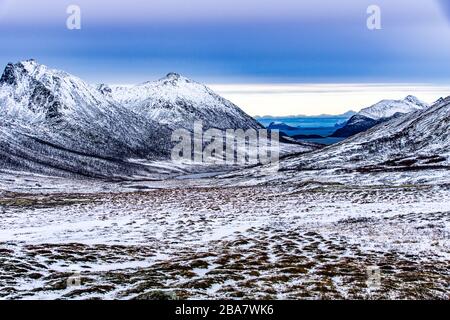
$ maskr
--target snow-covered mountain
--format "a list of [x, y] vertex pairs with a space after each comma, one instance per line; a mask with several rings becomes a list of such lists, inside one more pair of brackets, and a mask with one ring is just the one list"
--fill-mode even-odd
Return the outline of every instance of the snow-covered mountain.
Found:
[[389, 118], [397, 114], [405, 114], [416, 111], [421, 110], [429, 106], [414, 96], [410, 95], [402, 100], [383, 100], [369, 107], [362, 109], [358, 114], [376, 120]]
[[133, 87], [128, 91], [123, 88], [112, 91], [105, 85], [97, 87], [90, 85], [78, 78], [65, 72], [51, 69], [32, 60], [7, 65], [0, 79], [0, 168], [38, 172], [47, 174], [96, 176], [135, 175], [145, 173], [147, 167], [127, 159], [169, 159], [172, 143], [170, 139], [173, 128], [190, 127], [190, 121], [202, 120], [205, 127], [209, 126], [229, 128], [260, 128], [259, 124], [234, 105], [218, 96], [202, 85], [172, 74], [162, 80]]
[[114, 86], [100, 85], [98, 88], [109, 100], [122, 105], [150, 119], [166, 125], [173, 129], [183, 128], [192, 129], [195, 121], [202, 120], [204, 129], [212, 128], [225, 129], [235, 128], [248, 129], [258, 129], [263, 128], [260, 124], [234, 104], [218, 95], [206, 86], [175, 73], [170, 73], [165, 77], [156, 81], [148, 82], [130, 87], [126, 86]]
[[397, 117], [426, 108], [429, 106], [417, 98], [410, 95], [402, 100], [383, 100], [369, 107], [363, 109], [357, 114], [351, 117], [342, 128], [340, 128], [333, 133], [330, 137], [349, 137], [369, 129], [380, 123], [388, 121], [393, 118]]
[[448, 167], [450, 163], [450, 97], [439, 100], [432, 106], [391, 120], [378, 125], [365, 132], [356, 135], [337, 144], [312, 153], [297, 157], [291, 157], [283, 163], [284, 170], [293, 169], [303, 170], [308, 169], [346, 168], [350, 169], [361, 168], [365, 170], [411, 170], [444, 166]]
[[[62, 71], [51, 69], [32, 60], [7, 65], [0, 79], [0, 169], [22, 170], [53, 175], [82, 175], [92, 177], [106, 177], [138, 175], [144, 175], [155, 168], [148, 165], [148, 160], [168, 160], [173, 146], [171, 135], [174, 129], [192, 129], [195, 121], [201, 121], [204, 129], [212, 128], [225, 129], [256, 129], [263, 128], [260, 124], [232, 103], [216, 94], [205, 86], [174, 73], [169, 74], [163, 79], [134, 86], [109, 86], [104, 84], [93, 87], [77, 77]], [[296, 144], [294, 148], [298, 153], [317, 149], [317, 146]]]

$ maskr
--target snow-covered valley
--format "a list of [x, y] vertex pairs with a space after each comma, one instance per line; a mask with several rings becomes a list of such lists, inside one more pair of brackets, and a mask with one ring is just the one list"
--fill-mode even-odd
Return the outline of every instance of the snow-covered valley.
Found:
[[[450, 185], [420, 186], [377, 186], [365, 187], [334, 184], [299, 184], [241, 187], [164, 187], [160, 182], [159, 189], [132, 192], [92, 193], [23, 194], [4, 192], [0, 199], [1, 216], [0, 231], [0, 294], [2, 298], [61, 298], [66, 299], [111, 298], [118, 299], [141, 298], [284, 298], [288, 299], [311, 298], [406, 298], [448, 298], [450, 275]], [[368, 267], [380, 268], [381, 285], [373, 291], [366, 284]], [[68, 281], [74, 274], [80, 281], [77, 286], [68, 286]]]

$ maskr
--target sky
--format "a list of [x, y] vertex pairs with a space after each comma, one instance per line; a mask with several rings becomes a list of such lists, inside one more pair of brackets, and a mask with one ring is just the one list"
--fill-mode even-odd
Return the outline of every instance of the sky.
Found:
[[[0, 65], [25, 59], [32, 58], [51, 67], [67, 71], [93, 83], [131, 84], [160, 78], [169, 72], [177, 72], [210, 86], [252, 115], [279, 115], [335, 113], [361, 109], [384, 98], [401, 98], [410, 93], [428, 102], [450, 94], [450, 5], [448, 0], [232, 0], [129, 0], [125, 1], [51, 0], [0, 0]], [[69, 5], [78, 5], [81, 11], [81, 30], [69, 30], [65, 23], [69, 15], [66, 11]], [[381, 11], [381, 30], [367, 29], [367, 7], [377, 5]]]

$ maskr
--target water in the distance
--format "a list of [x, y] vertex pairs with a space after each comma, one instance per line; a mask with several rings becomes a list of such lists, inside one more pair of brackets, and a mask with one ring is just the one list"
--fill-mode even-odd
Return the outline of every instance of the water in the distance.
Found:
[[273, 122], [279, 126], [280, 126], [279, 130], [290, 136], [312, 136], [310, 137], [303, 137], [298, 140], [301, 140], [324, 144], [332, 144], [344, 140], [341, 138], [329, 138], [328, 136], [335, 132], [342, 124], [349, 119], [345, 117], [331, 116], [329, 117], [262, 117], [257, 119], [261, 124], [268, 128]]

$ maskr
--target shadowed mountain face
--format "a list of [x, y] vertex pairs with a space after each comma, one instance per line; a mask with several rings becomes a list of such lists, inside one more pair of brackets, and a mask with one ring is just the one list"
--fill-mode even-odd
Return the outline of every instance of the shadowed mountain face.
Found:
[[383, 121], [373, 119], [359, 114], [351, 117], [346, 123], [343, 127], [336, 130], [330, 137], [346, 138], [367, 130], [382, 122]]
[[168, 159], [172, 145], [170, 141], [172, 129], [182, 127], [190, 128], [194, 120], [203, 120], [205, 127], [234, 128], [260, 128], [259, 124], [237, 107], [214, 93], [207, 88], [188, 79], [172, 74], [161, 80], [130, 88], [116, 88], [112, 90], [107, 86], [92, 87], [78, 78], [64, 72], [50, 69], [32, 60], [28, 60], [14, 64], [8, 64], [0, 80], [0, 168], [6, 169], [21, 170], [60, 175], [82, 175], [94, 177], [109, 177], [125, 175], [138, 175], [146, 172], [146, 167], [127, 161], [132, 158], [153, 159]]

